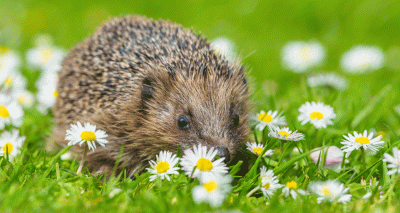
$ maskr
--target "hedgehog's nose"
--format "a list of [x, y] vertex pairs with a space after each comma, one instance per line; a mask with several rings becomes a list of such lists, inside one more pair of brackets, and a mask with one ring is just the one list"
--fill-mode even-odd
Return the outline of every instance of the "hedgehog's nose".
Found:
[[218, 150], [217, 155], [218, 157], [222, 158], [222, 157], [226, 159], [223, 161], [228, 162], [230, 161], [230, 153], [228, 149], [224, 147], [215, 147], [216, 150]]

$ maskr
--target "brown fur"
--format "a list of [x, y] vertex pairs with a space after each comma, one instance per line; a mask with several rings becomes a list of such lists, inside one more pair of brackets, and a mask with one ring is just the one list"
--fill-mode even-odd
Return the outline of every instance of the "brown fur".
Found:
[[[65, 134], [71, 123], [88, 121], [107, 132], [109, 143], [104, 147], [99, 147], [93, 152], [88, 152], [87, 164], [91, 170], [100, 172], [111, 171], [115, 164], [121, 147], [124, 143], [123, 152], [118, 171], [126, 168], [129, 176], [141, 171], [162, 149], [176, 152], [178, 146], [182, 149], [190, 148], [194, 145], [200, 143], [209, 147], [218, 146], [227, 147], [233, 155], [245, 141], [250, 132], [247, 121], [249, 108], [248, 99], [248, 88], [243, 67], [237, 62], [232, 63], [216, 53], [204, 38], [176, 24], [161, 20], [157, 21], [139, 16], [128, 16], [114, 19], [104, 24], [90, 37], [75, 47], [63, 61], [58, 86], [59, 95], [53, 108], [56, 121], [56, 125], [52, 141], [66, 147]], [[188, 116], [190, 128], [186, 129], [179, 128], [177, 122], [179, 115]], [[233, 114], [239, 115], [239, 125], [233, 126]], [[81, 151], [82, 147], [76, 146], [72, 148], [74, 153]]]

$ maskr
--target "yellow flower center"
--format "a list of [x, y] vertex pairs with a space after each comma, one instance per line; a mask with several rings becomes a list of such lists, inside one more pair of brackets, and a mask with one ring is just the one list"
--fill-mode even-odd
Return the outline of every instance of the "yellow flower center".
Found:
[[53, 93], [53, 97], [56, 98], [58, 97], [59, 93], [58, 91], [54, 91]]
[[309, 47], [305, 46], [300, 49], [301, 55], [301, 60], [305, 63], [309, 62], [311, 59], [311, 51]]
[[273, 119], [272, 116], [266, 113], [260, 113], [259, 117], [258, 115], [258, 120], [262, 121], [266, 123], [270, 123]]
[[365, 137], [359, 137], [355, 139], [355, 143], [364, 144], [369, 144], [370, 142], [369, 138]]
[[326, 196], [331, 194], [331, 192], [329, 188], [325, 187], [323, 187], [321, 191], [322, 191], [322, 193]]
[[213, 165], [211, 161], [207, 159], [203, 158], [200, 158], [197, 162], [196, 164], [197, 168], [201, 171], [210, 171], [213, 167]]
[[312, 119], [316, 119], [320, 120], [321, 119], [324, 117], [322, 113], [318, 112], [313, 112], [310, 114], [310, 118]]
[[207, 182], [203, 184], [203, 186], [207, 191], [208, 192], [214, 191], [217, 187], [218, 186], [216, 181], [209, 181], [211, 182]]
[[263, 188], [268, 189], [269, 188], [271, 184], [269, 183], [268, 183], [264, 185]]
[[4, 118], [8, 118], [10, 115], [8, 110], [4, 105], [0, 105], [0, 117]]
[[7, 77], [4, 82], [4, 83], [7, 87], [11, 87], [13, 84], [13, 78], [9, 77]]
[[17, 100], [20, 104], [25, 105], [26, 103], [26, 99], [24, 95], [19, 95], [17, 99]]
[[368, 58], [363, 54], [358, 56], [358, 60], [360, 63], [358, 67], [361, 69], [365, 69], [368, 68], [369, 64]]
[[167, 162], [161, 161], [161, 163], [160, 161], [156, 167], [156, 169], [158, 173], [162, 173], [166, 172], [169, 168], [169, 164]]
[[285, 131], [278, 131], [278, 135], [282, 136], [286, 136], [287, 139], [290, 135], [290, 134]]
[[92, 141], [96, 139], [96, 135], [91, 131], [83, 131], [80, 136], [82, 140], [88, 141]]
[[51, 49], [45, 49], [40, 52], [40, 53], [42, 57], [41, 57], [40, 61], [41, 63], [45, 63], [49, 61], [51, 59], [51, 55], [52, 56], [54, 51]]
[[290, 189], [297, 189], [297, 187], [298, 187], [296, 182], [294, 181], [290, 181], [292, 182], [287, 182], [286, 186]]
[[13, 149], [13, 145], [9, 142], [4, 145], [6, 146], [3, 146], [4, 155], [8, 154], [7, 153], [7, 150], [9, 155], [11, 153]]
[[262, 148], [254, 148], [253, 151], [258, 155], [260, 155], [263, 150]]

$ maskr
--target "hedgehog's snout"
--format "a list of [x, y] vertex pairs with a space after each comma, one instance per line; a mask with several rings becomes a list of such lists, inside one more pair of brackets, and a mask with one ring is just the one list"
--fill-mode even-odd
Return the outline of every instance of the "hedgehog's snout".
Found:
[[224, 160], [225, 162], [229, 162], [230, 160], [230, 153], [228, 149], [229, 148], [218, 146], [214, 148], [217, 150], [218, 150], [217, 155], [218, 157], [223, 158], [221, 157], [225, 158]]

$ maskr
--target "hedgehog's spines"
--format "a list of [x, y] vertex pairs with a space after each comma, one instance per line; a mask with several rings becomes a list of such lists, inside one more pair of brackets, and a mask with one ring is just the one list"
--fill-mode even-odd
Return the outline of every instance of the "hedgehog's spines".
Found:
[[[125, 166], [129, 173], [140, 171], [160, 150], [175, 150], [177, 145], [192, 146], [197, 140], [182, 137], [183, 131], [175, 128], [177, 115], [188, 113], [191, 119], [203, 119], [196, 121], [198, 125], [193, 128], [200, 135], [198, 140], [203, 140], [204, 144], [221, 143], [227, 147], [226, 141], [216, 139], [221, 135], [231, 135], [232, 140], [231, 149], [235, 151], [238, 145], [249, 132], [245, 122], [238, 126], [236, 136], [229, 127], [229, 123], [222, 123], [234, 112], [241, 113], [241, 118], [246, 119], [248, 106], [247, 84], [244, 73], [244, 69], [238, 62], [230, 63], [222, 56], [216, 53], [202, 36], [169, 21], [157, 21], [139, 16], [128, 16], [113, 19], [101, 26], [92, 36], [76, 46], [63, 61], [58, 87], [59, 95], [54, 106], [54, 114], [57, 122], [53, 137], [60, 145], [65, 146], [65, 132], [73, 122], [90, 122], [108, 133], [110, 142], [105, 146], [88, 155], [88, 166], [93, 169], [112, 171], [121, 145], [125, 144], [119, 171]], [[201, 132], [204, 128], [206, 133], [215, 132], [215, 141]], [[72, 147], [73, 154], [82, 151], [80, 147]], [[216, 122], [221, 125], [211, 129]]]

